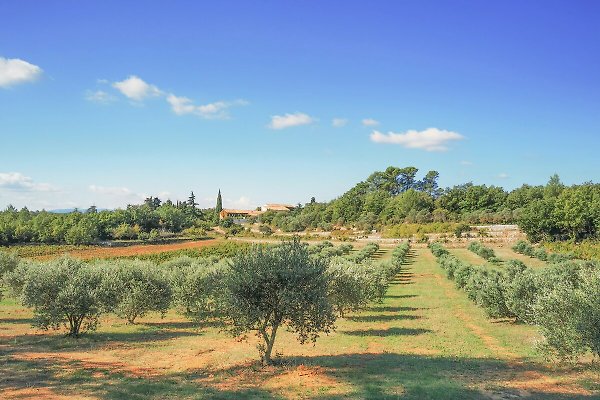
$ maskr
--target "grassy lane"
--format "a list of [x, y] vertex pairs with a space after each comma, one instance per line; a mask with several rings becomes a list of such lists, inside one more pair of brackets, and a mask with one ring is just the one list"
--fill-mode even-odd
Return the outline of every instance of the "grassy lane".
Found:
[[493, 247], [496, 254], [500, 259], [505, 260], [515, 259], [521, 261], [527, 265], [533, 268], [539, 268], [547, 266], [547, 262], [521, 254], [515, 252], [509, 247]]
[[256, 361], [255, 337], [250, 336], [247, 341], [238, 341], [223, 334], [214, 325], [206, 324], [199, 327], [171, 312], [163, 321], [155, 315], [142, 319], [138, 325], [127, 325], [112, 315], [103, 318], [99, 331], [78, 340], [67, 339], [56, 333], [39, 332], [29, 327], [31, 313], [10, 300], [3, 300], [0, 312], [0, 390], [3, 398], [41, 398], [161, 399], [170, 398], [200, 399], [211, 398], [284, 399], [314, 398], [321, 399], [361, 398], [376, 399], [499, 399], [518, 398], [561, 399], [592, 398], [591, 389], [600, 390], [599, 377], [588, 370], [551, 369], [534, 356], [531, 345], [537, 336], [533, 327], [488, 321], [483, 313], [447, 280], [427, 248], [413, 251], [409, 263], [393, 283], [383, 303], [339, 321], [336, 332], [320, 339], [315, 346], [300, 346], [288, 332], [282, 332], [274, 350], [283, 355], [280, 366], [263, 368]]
[[448, 248], [447, 250], [458, 258], [464, 261], [473, 265], [484, 265], [491, 266], [493, 265], [480, 256], [474, 253], [466, 248]]

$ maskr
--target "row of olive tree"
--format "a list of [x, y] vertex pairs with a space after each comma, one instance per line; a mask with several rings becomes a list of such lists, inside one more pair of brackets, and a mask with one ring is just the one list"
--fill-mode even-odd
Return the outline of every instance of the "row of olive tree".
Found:
[[485, 309], [488, 315], [493, 318], [513, 318], [517, 321], [539, 326], [545, 340], [541, 347], [549, 355], [565, 360], [576, 360], [579, 356], [588, 352], [600, 357], [600, 276], [600, 264], [596, 262], [565, 261], [537, 269], [528, 268], [521, 261], [511, 260], [500, 270], [470, 265], [452, 255], [438, 243], [431, 243], [430, 248], [449, 279], [454, 280], [457, 287], [463, 289], [469, 298]]
[[159, 264], [137, 260], [109, 260], [89, 264], [73, 258], [61, 258], [44, 263], [24, 261], [0, 252], [0, 266], [4, 285], [28, 307], [33, 309], [34, 325], [43, 329], [67, 327], [68, 335], [76, 337], [83, 332], [96, 329], [100, 316], [104, 313], [115, 313], [132, 324], [149, 312], [165, 313], [173, 307], [195, 320], [216, 319], [224, 323], [224, 328], [237, 337], [253, 330], [261, 340], [259, 350], [263, 363], [272, 363], [272, 352], [278, 330], [283, 326], [296, 334], [300, 342], [315, 341], [320, 334], [330, 332], [338, 315], [359, 309], [371, 302], [382, 299], [392, 277], [400, 270], [409, 247], [406, 243], [394, 251], [391, 260], [384, 262], [374, 262], [367, 260], [357, 263], [341, 256], [315, 256], [306, 245], [295, 239], [275, 246], [256, 246], [228, 260], [182, 257]]
[[549, 253], [542, 247], [535, 247], [523, 240], [519, 240], [512, 248], [515, 252], [526, 255], [530, 257], [534, 258], [551, 263], [557, 263], [566, 261], [574, 259], [576, 257], [572, 254], [568, 253]]
[[492, 248], [485, 246], [479, 241], [474, 241], [469, 244], [468, 249], [472, 252], [478, 255], [488, 261], [495, 264], [499, 263], [500, 259], [496, 256], [494, 251]]

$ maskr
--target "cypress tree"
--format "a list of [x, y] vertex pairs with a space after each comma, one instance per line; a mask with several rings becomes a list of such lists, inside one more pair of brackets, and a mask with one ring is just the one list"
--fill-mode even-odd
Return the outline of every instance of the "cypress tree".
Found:
[[222, 205], [222, 199], [220, 189], [219, 189], [217, 198], [215, 211], [218, 216], [220, 212], [221, 212], [223, 208]]

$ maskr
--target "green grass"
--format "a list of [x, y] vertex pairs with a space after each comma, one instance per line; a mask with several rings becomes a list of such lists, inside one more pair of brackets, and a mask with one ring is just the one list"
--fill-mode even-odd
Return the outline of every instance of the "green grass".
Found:
[[525, 387], [529, 399], [563, 399], [590, 398], [600, 395], [598, 369], [588, 365], [574, 369], [567, 366], [549, 366], [534, 352], [533, 345], [538, 336], [535, 327], [491, 320], [445, 277], [427, 248], [412, 251], [405, 269], [393, 280], [384, 301], [338, 321], [336, 332], [319, 339], [315, 346], [298, 344], [289, 332], [281, 332], [274, 350], [282, 355], [279, 366], [264, 368], [258, 365], [254, 336], [243, 342], [228, 337], [212, 324], [196, 325], [171, 312], [162, 320], [156, 315], [149, 316], [132, 326], [111, 315], [103, 317], [98, 331], [78, 339], [67, 339], [59, 332], [39, 332], [29, 327], [31, 313], [12, 300], [4, 300], [0, 305], [0, 392], [8, 393], [17, 388], [49, 388], [53, 393], [65, 396], [89, 396], [105, 399], [218, 399], [223, 398], [258, 399], [308, 398], [325, 399], [358, 398], [381, 399], [450, 399], [515, 398], [523, 395], [512, 383], [530, 384], [532, 374], [540, 374], [556, 382], [582, 391], [575, 393], [555, 393], [557, 385]]
[[446, 248], [449, 252], [458, 258], [464, 261], [473, 265], [483, 265], [493, 267], [493, 264], [489, 262], [480, 256], [474, 253], [466, 248]]
[[504, 260], [508, 260], [513, 259], [521, 261], [530, 267], [535, 268], [541, 268], [547, 266], [547, 262], [521, 254], [517, 253], [510, 248], [510, 246], [505, 247], [493, 247], [496, 254], [500, 259]]

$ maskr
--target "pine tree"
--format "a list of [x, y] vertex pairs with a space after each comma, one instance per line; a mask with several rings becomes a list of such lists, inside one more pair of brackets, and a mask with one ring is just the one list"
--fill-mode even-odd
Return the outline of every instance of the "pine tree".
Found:
[[192, 191], [187, 201], [187, 205], [192, 208], [195, 209], [198, 204], [195, 201], [196, 196], [195, 196], [193, 191]]
[[223, 208], [222, 205], [222, 198], [221, 193], [219, 188], [216, 204], [215, 212], [218, 216], [219, 215]]

